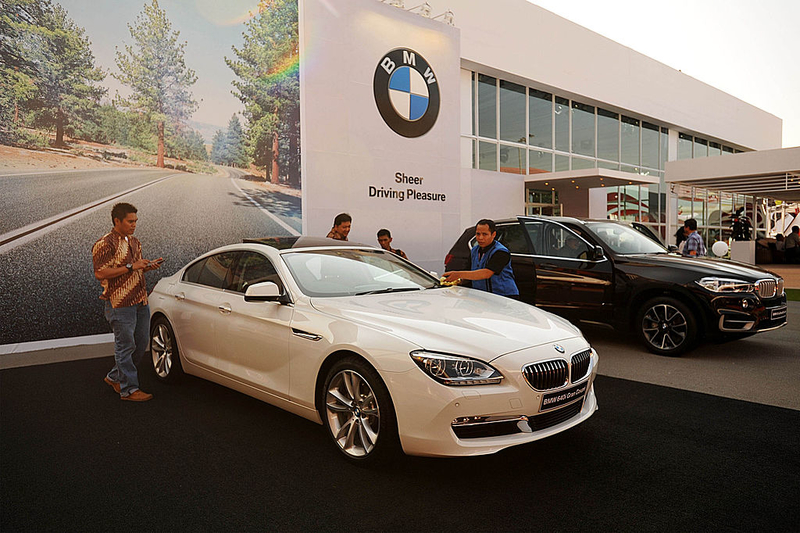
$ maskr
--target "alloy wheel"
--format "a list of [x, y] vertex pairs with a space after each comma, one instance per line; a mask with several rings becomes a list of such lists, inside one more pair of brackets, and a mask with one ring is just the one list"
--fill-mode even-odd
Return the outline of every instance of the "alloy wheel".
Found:
[[380, 410], [376, 396], [368, 381], [360, 374], [354, 370], [346, 369], [339, 372], [330, 380], [326, 396], [326, 412], [329, 428], [335, 441], [343, 452], [353, 457], [364, 457], [371, 453], [375, 446], [379, 437], [380, 421]]
[[642, 331], [647, 342], [659, 350], [670, 351], [679, 348], [686, 340], [689, 333], [689, 326], [686, 318], [680, 310], [673, 306], [665, 303], [660, 303], [649, 308], [642, 318]]
[[159, 323], [154, 329], [151, 340], [151, 353], [153, 361], [153, 366], [156, 373], [162, 379], [168, 377], [171, 371], [174, 357], [173, 340], [171, 333], [165, 324]]

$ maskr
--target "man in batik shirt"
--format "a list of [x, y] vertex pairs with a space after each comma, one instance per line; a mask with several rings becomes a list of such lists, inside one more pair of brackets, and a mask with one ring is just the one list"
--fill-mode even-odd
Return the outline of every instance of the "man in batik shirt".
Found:
[[103, 292], [100, 297], [105, 306], [105, 316], [112, 328], [115, 340], [115, 364], [103, 380], [120, 395], [121, 400], [142, 402], [152, 399], [152, 395], [140, 390], [136, 365], [146, 351], [149, 338], [150, 314], [144, 272], [159, 268], [164, 258], [151, 261], [142, 258], [141, 242], [133, 235], [138, 220], [136, 207], [127, 203], [116, 203], [111, 210], [113, 229], [94, 244], [92, 252], [95, 277], [102, 282]]

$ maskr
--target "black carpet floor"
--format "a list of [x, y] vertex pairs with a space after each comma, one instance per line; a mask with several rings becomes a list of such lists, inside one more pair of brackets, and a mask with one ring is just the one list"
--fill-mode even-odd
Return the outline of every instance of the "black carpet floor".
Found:
[[399, 456], [394, 463], [375, 469], [358, 468], [344, 461], [328, 441], [322, 427], [251, 398], [200, 379], [188, 378], [176, 386], [165, 386], [143, 374], [141, 388], [155, 394], [155, 400], [141, 404], [120, 401], [102, 379], [112, 360], [105, 358], [1, 371], [0, 381], [0, 531], [28, 531], [398, 531], [575, 531], [589, 528], [610, 531], [797, 531], [800, 525], [800, 412], [601, 376], [595, 382], [600, 409], [588, 422], [554, 437], [485, 457], [456, 459], [430, 459]]

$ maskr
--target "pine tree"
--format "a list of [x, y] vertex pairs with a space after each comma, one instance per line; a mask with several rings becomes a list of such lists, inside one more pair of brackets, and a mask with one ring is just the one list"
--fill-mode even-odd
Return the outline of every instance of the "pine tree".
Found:
[[84, 30], [75, 24], [60, 5], [52, 5], [48, 0], [3, 0], [3, 12], [0, 16], [0, 29], [5, 33], [0, 42], [0, 56], [3, 61], [0, 73], [3, 97], [0, 102], [3, 109], [2, 118], [8, 118], [10, 105], [14, 107], [13, 121], [17, 122], [19, 106], [23, 104], [27, 107], [34, 110], [38, 125], [56, 126], [56, 145], [62, 145], [65, 129], [67, 125], [91, 114], [99, 104], [99, 100], [106, 90], [93, 84], [104, 79], [104, 73], [94, 65], [94, 58]]
[[235, 94], [245, 105], [245, 113], [249, 126], [247, 137], [249, 152], [256, 165], [265, 167], [272, 182], [277, 183], [282, 175], [294, 186], [300, 186], [299, 107], [299, 70], [298, 66], [299, 48], [297, 0], [260, 0], [258, 15], [246, 24], [247, 30], [244, 34], [244, 43], [240, 49], [233, 47], [236, 59], [226, 58], [226, 62], [240, 80], [234, 80]]
[[217, 130], [212, 140], [211, 161], [215, 164], [226, 164], [227, 156], [227, 135], [221, 130]]
[[178, 126], [191, 116], [197, 106], [188, 88], [197, 81], [194, 71], [187, 67], [184, 60], [186, 42], [178, 43], [179, 31], [173, 31], [165, 11], [160, 8], [157, 0], [153, 0], [152, 4], [144, 6], [134, 25], [128, 26], [134, 45], [125, 45], [125, 53], [117, 50], [116, 61], [119, 72], [115, 76], [119, 81], [133, 89], [133, 95], [124, 103], [130, 108], [144, 114], [157, 125], [158, 145], [157, 167], [164, 167], [165, 137], [165, 121], [170, 120], [174, 126]]
[[249, 159], [246, 153], [245, 138], [241, 124], [237, 116], [233, 115], [229, 122], [226, 134], [227, 154], [227, 164], [236, 167], [246, 167], [249, 163]]

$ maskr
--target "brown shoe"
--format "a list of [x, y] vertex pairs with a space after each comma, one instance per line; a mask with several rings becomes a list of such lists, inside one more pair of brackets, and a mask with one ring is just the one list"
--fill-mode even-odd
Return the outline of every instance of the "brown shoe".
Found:
[[121, 400], [140, 402], [148, 401], [153, 398], [153, 395], [144, 392], [140, 390], [137, 390], [127, 396], [120, 396]]
[[104, 382], [111, 386], [118, 395], [120, 392], [120, 386], [119, 382], [115, 382], [110, 379], [106, 376], [104, 379]]

